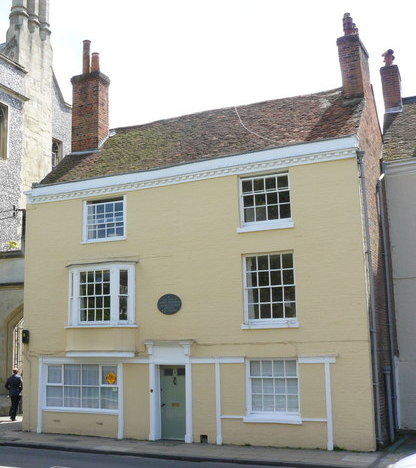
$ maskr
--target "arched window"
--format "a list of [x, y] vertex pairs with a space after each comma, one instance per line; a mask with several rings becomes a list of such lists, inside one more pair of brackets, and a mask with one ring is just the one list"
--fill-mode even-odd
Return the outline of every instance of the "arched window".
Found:
[[6, 159], [7, 157], [7, 139], [8, 121], [7, 123], [8, 117], [8, 110], [6, 106], [0, 103], [0, 158], [2, 159]]

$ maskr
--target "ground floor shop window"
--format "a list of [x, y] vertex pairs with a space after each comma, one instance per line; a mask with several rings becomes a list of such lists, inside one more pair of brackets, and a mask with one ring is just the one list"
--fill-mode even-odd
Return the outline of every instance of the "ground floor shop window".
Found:
[[72, 408], [118, 410], [118, 393], [117, 366], [113, 365], [83, 364], [52, 364], [47, 366], [46, 403], [46, 408]]

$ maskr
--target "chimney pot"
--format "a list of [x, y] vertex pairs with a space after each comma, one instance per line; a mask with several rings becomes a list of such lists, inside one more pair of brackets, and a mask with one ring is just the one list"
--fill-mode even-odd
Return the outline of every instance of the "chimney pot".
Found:
[[93, 54], [92, 52], [91, 68], [91, 72], [96, 72], [100, 71], [99, 54], [99, 53], [94, 52]]
[[83, 74], [90, 73], [90, 47], [91, 41], [89, 40], [84, 40], [83, 43]]
[[390, 66], [392, 65], [395, 58], [393, 54], [394, 54], [394, 51], [392, 49], [388, 49], [387, 51], [382, 54], [382, 55], [384, 58], [384, 60], [383, 60], [386, 66]]
[[343, 17], [343, 27], [344, 35], [337, 39], [337, 44], [342, 77], [342, 94], [345, 99], [350, 99], [362, 97], [371, 90], [369, 74], [368, 58], [368, 54], [365, 48], [361, 42], [358, 34], [358, 30], [349, 13], [345, 13]]

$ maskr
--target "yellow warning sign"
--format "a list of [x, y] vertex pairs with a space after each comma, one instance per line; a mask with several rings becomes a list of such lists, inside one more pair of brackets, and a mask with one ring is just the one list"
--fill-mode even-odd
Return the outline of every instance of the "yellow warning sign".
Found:
[[117, 380], [117, 376], [116, 375], [114, 372], [110, 371], [105, 377], [106, 382], [111, 385], [115, 384]]

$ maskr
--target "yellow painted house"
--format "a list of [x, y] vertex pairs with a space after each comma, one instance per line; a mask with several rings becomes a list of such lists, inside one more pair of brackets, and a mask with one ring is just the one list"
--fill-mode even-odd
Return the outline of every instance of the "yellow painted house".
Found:
[[90, 65], [89, 42], [84, 42], [83, 73], [73, 78], [74, 91], [72, 152], [28, 195], [27, 224], [27, 263], [25, 285], [25, 325], [30, 337], [25, 350], [24, 430], [152, 440], [167, 439], [198, 442], [333, 449], [337, 447], [369, 451], [386, 442], [394, 423], [389, 416], [391, 406], [382, 369], [388, 365], [382, 265], [376, 194], [382, 141], [368, 74], [367, 54], [348, 14], [344, 18], [344, 35], [337, 40], [343, 81], [342, 88], [307, 95], [200, 113], [108, 132], [108, 78], [99, 70], [98, 55], [93, 55]]

